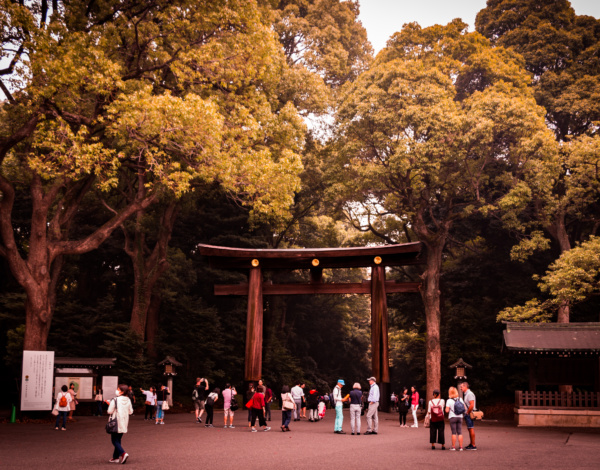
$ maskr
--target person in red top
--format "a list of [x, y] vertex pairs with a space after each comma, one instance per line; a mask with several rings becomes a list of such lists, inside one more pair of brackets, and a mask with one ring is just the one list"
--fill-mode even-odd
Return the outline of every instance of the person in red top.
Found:
[[259, 421], [259, 426], [263, 427], [263, 431], [269, 431], [271, 428], [267, 426], [266, 421], [264, 417], [265, 406], [264, 391], [264, 387], [260, 386], [257, 389], [257, 390], [252, 399], [251, 412], [252, 410], [251, 432], [257, 432], [255, 426], [257, 416]]
[[419, 428], [418, 427], [417, 414], [417, 410], [419, 406], [419, 394], [414, 386], [412, 386], [411, 389], [411, 407], [414, 423], [411, 427]]

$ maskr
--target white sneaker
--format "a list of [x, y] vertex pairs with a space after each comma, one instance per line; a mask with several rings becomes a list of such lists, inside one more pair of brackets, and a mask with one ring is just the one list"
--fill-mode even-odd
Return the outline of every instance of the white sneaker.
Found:
[[235, 426], [233, 425], [229, 425], [229, 428], [235, 428]]
[[418, 428], [418, 425], [413, 425], [415, 424], [411, 425], [411, 427], [416, 428]]
[[269, 431], [271, 430], [271, 427], [264, 427], [266, 428], [262, 431], [266, 431], [264, 432]]
[[251, 428], [251, 432], [257, 432], [256, 428]]
[[129, 454], [128, 453], [124, 453], [121, 457], [121, 464], [125, 464], [129, 456]]

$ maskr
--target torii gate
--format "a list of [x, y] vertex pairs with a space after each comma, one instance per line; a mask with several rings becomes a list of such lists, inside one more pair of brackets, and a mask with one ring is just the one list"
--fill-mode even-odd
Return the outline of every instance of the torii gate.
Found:
[[[388, 332], [387, 293], [418, 292], [421, 284], [385, 280], [385, 267], [418, 264], [422, 264], [422, 242], [369, 247], [302, 249], [254, 249], [232, 248], [198, 244], [200, 254], [207, 257], [211, 267], [221, 269], [249, 269], [249, 282], [235, 285], [215, 285], [215, 295], [244, 295], [248, 297], [247, 329], [245, 351], [245, 381], [256, 381], [262, 378], [263, 295], [326, 294], [371, 294], [372, 374], [380, 385], [382, 409], [387, 411], [389, 407], [390, 389]], [[323, 268], [350, 268], [371, 267], [371, 281], [366, 280], [361, 283], [324, 283], [322, 279]], [[311, 283], [275, 284], [263, 281], [262, 270], [283, 269], [289, 270], [310, 269]]]

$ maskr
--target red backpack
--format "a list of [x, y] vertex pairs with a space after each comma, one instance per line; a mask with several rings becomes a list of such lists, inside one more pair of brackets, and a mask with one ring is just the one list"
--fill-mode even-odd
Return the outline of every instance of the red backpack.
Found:
[[68, 403], [67, 401], [66, 394], [65, 396], [64, 392], [59, 400], [59, 407], [66, 407]]
[[437, 405], [435, 404], [434, 403], [432, 399], [431, 404], [431, 421], [434, 422], [439, 422], [444, 420], [444, 416], [442, 407], [440, 399], [438, 399]]

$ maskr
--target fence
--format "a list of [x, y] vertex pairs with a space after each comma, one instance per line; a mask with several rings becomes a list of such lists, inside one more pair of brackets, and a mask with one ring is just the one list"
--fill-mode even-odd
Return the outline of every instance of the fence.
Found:
[[515, 406], [518, 408], [541, 408], [564, 409], [596, 409], [600, 408], [600, 392], [575, 392], [571, 393], [565, 392], [557, 392], [515, 391]]

